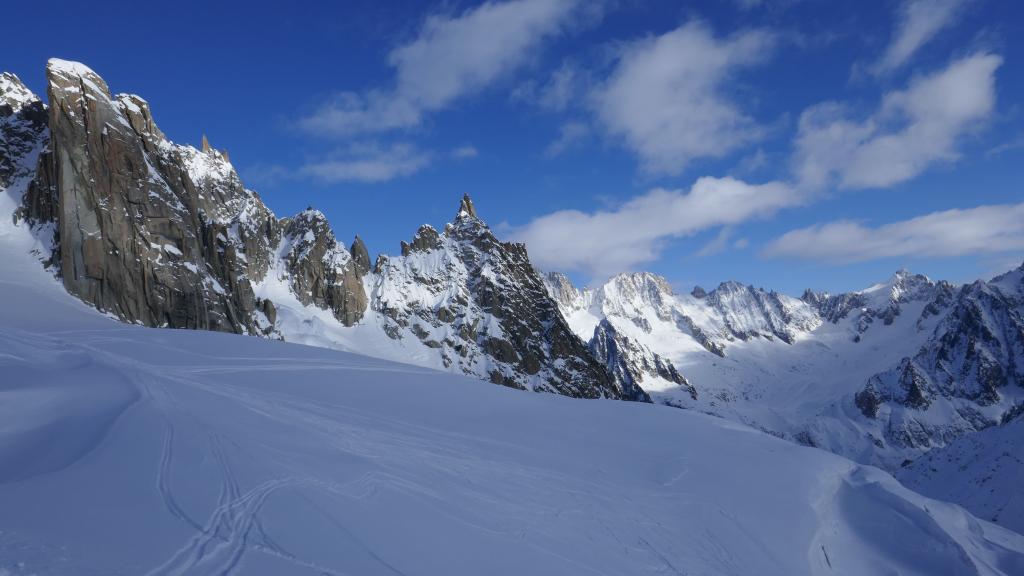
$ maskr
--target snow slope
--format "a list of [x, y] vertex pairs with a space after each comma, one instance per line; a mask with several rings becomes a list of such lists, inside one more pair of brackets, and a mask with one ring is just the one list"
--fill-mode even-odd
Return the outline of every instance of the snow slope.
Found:
[[897, 473], [897, 477], [906, 485], [917, 491], [932, 497], [960, 503], [977, 515], [1024, 534], [1024, 497], [1021, 493], [1021, 485], [1024, 480], [1024, 445], [1020, 442], [1024, 434], [1024, 419], [1018, 418], [1000, 426], [994, 426], [973, 434], [963, 436], [943, 447], [932, 450]]
[[[472, 379], [331, 350], [221, 333], [151, 329], [116, 323], [75, 301], [27, 255], [32, 236], [4, 220], [0, 227], [0, 496], [0, 574], [615, 574], [1018, 574], [1024, 572], [1024, 537], [907, 490], [886, 474], [834, 455], [782, 441], [728, 421], [661, 406], [598, 400], [584, 401], [481, 385]], [[0, 191], [0, 210], [12, 200]]]

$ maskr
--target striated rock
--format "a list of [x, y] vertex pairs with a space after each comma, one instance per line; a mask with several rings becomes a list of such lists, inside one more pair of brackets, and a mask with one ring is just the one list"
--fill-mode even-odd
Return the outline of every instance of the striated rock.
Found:
[[292, 290], [300, 302], [331, 310], [336, 318], [348, 327], [357, 323], [366, 311], [368, 300], [362, 283], [360, 269], [350, 254], [336, 239], [325, 216], [317, 210], [309, 209], [292, 218], [282, 220], [281, 225], [284, 231], [281, 252], [288, 269]]
[[721, 315], [730, 334], [741, 341], [757, 337], [770, 339], [777, 338], [789, 344], [793, 343], [797, 335], [814, 329], [822, 322], [816, 313], [805, 303], [797, 299], [734, 282], [725, 282], [701, 299]]
[[5, 154], [0, 155], [0, 179], [22, 178], [24, 194], [18, 216], [53, 237], [52, 263], [69, 293], [125, 321], [150, 326], [215, 330], [278, 337], [294, 335], [306, 342], [302, 326], [322, 327], [323, 317], [304, 310], [308, 305], [330, 311], [341, 327], [355, 325], [369, 313], [376, 315], [370, 326], [395, 339], [411, 339], [424, 349], [407, 351], [419, 360], [437, 358], [443, 367], [513, 387], [583, 397], [646, 399], [645, 394], [614, 381], [567, 324], [530, 263], [524, 245], [500, 242], [480, 219], [470, 197], [463, 195], [455, 220], [441, 232], [424, 224], [396, 258], [378, 257], [371, 271], [369, 251], [357, 235], [350, 250], [339, 244], [324, 215], [312, 209], [279, 221], [254, 192], [245, 188], [224, 152], [213, 148], [204, 134], [200, 149], [173, 144], [159, 128], [145, 99], [131, 94], [112, 95], [104, 80], [85, 65], [54, 59], [47, 64], [49, 110], [11, 74], [0, 75], [0, 134]]
[[1019, 410], [1018, 399], [1024, 383], [1024, 266], [987, 282], [980, 281], [962, 287], [951, 297], [942, 282], [932, 292], [934, 300], [924, 307], [923, 317], [945, 313], [930, 338], [915, 356], [902, 359], [898, 366], [873, 376], [854, 397], [854, 402], [866, 417], [882, 420], [886, 438], [893, 446], [921, 450], [944, 445], [968, 433], [976, 432], [1004, 422]]
[[369, 273], [371, 269], [369, 253], [364, 243], [360, 237], [356, 235], [351, 245], [350, 252], [356, 271], [359, 276], [364, 276]]
[[0, 148], [3, 152], [0, 156], [0, 188], [7, 188], [15, 178], [27, 176], [35, 168], [33, 155], [38, 153], [46, 144], [47, 139], [46, 130], [47, 125], [46, 110], [41, 100], [26, 87], [16, 75], [4, 72], [0, 74]]
[[66, 289], [80, 298], [127, 321], [146, 325], [206, 329], [244, 333], [264, 333], [253, 316], [256, 301], [250, 283], [265, 274], [271, 247], [276, 241], [272, 216], [254, 194], [244, 189], [230, 164], [219, 157], [169, 143], [157, 127], [145, 101], [131, 94], [112, 97], [103, 79], [81, 64], [54, 59], [47, 63], [50, 147], [40, 158], [36, 180], [24, 201], [28, 217], [39, 221], [56, 220], [61, 274]]
[[524, 245], [500, 242], [478, 216], [470, 198], [464, 195], [455, 219], [440, 233], [428, 226], [421, 227], [411, 243], [402, 243], [402, 257], [377, 259], [373, 308], [387, 318], [389, 335], [416, 338], [430, 346], [436, 343], [446, 367], [508, 386], [588, 398], [624, 398], [623, 393], [590, 354], [583, 342], [570, 329], [531, 264]]
[[596, 359], [603, 364], [614, 380], [625, 398], [636, 401], [651, 402], [650, 397], [644, 389], [644, 381], [659, 380], [658, 388], [664, 388], [666, 384], [677, 386], [685, 390], [693, 399], [697, 399], [697, 391], [676, 369], [671, 362], [639, 343], [619, 333], [608, 320], [604, 319], [599, 323], [589, 344], [589, 349]]

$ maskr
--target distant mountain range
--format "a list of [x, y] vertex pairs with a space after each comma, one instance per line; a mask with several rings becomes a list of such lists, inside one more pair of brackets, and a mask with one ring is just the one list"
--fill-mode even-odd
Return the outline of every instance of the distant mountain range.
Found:
[[57, 275], [69, 293], [123, 321], [147, 326], [223, 331], [336, 348], [466, 374], [504, 386], [576, 397], [658, 402], [726, 417], [778, 436], [883, 467], [925, 494], [956, 501], [982, 516], [1024, 532], [1024, 506], [1020, 505], [1022, 462], [1017, 446], [1024, 403], [1024, 266], [990, 281], [957, 286], [901, 270], [887, 281], [861, 291], [835, 295], [810, 291], [797, 298], [733, 282], [676, 295], [665, 279], [649, 273], [621, 274], [594, 288], [577, 288], [563, 275], [535, 270], [524, 245], [499, 241], [466, 196], [443, 231], [424, 224], [396, 255], [371, 256], [357, 235], [349, 247], [339, 242], [323, 214], [313, 209], [280, 219], [241, 181], [225, 153], [205, 144], [199, 149], [170, 142], [159, 129], [145, 100], [132, 94], [112, 95], [103, 79], [81, 63], [50, 60], [46, 104], [10, 73], [0, 74], [0, 188], [21, 198], [15, 219], [35, 232], [39, 259]]

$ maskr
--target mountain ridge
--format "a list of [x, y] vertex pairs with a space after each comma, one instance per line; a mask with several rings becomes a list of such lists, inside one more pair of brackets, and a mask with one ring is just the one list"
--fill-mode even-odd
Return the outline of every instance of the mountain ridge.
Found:
[[[815, 446], [900, 474], [911, 484], [925, 468], [906, 465], [930, 454], [963, 459], [968, 437], [1009, 424], [1024, 403], [1024, 266], [992, 280], [957, 286], [900, 270], [889, 279], [862, 290], [835, 295], [808, 290], [799, 298], [733, 281], [679, 295], [664, 278], [647, 272], [618, 274], [596, 288], [576, 288], [564, 274], [539, 272], [532, 264], [525, 245], [499, 241], [465, 194], [452, 220], [440, 229], [423, 224], [395, 255], [371, 256], [358, 234], [344, 246], [323, 214], [313, 208], [279, 219], [239, 177], [226, 153], [204, 144], [202, 149], [171, 143], [160, 130], [145, 99], [131, 94], [112, 94], [101, 77], [84, 65], [53, 59], [48, 65], [48, 105], [10, 73], [0, 74], [0, 186], [18, 199], [17, 219], [35, 232], [37, 254], [59, 277], [65, 289], [83, 301], [126, 322], [151, 326], [232, 332], [351, 351], [467, 375], [507, 387], [585, 398], [605, 398], [660, 403], [721, 416], [802, 444]], [[989, 514], [996, 504], [972, 500], [969, 504]], [[1014, 474], [1015, 467], [1003, 466], [999, 474]]]

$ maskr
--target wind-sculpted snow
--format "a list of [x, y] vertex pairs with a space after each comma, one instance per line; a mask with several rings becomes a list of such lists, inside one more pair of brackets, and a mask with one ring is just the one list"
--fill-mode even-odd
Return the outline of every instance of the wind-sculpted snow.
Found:
[[[447, 574], [689, 574], [728, 575], [874, 574], [898, 566], [903, 574], [1017, 574], [1024, 570], [1024, 537], [969, 516], [961, 508], [917, 496], [883, 473], [824, 452], [795, 445], [724, 420], [651, 404], [577, 400], [491, 386], [446, 373], [325, 349], [221, 333], [154, 329], [120, 324], [73, 298], [31, 255], [38, 241], [28, 227], [0, 223], [0, 375], [0, 569], [0, 573], [49, 575], [168, 574]], [[13, 210], [19, 199], [0, 192], [0, 209]]]
[[[40, 282], [55, 283], [44, 276], [0, 281], [0, 298], [40, 309], [71, 306], [63, 322], [25, 333], [23, 316], [8, 321], [9, 308], [0, 309], [0, 371], [16, 367], [17, 383], [0, 386], [0, 405], [23, 421], [48, 422], [48, 444], [0, 424], [0, 445], [17, 460], [0, 459], [0, 569], [13, 574], [473, 574], [875, 574], [897, 566], [903, 574], [1015, 574], [1024, 568], [1024, 537], [971, 517], [958, 507], [918, 497], [881, 472], [814, 449], [801, 447], [719, 419], [650, 404], [576, 400], [488, 386], [449, 374], [328, 350], [235, 335], [126, 326], [90, 313]], [[35, 393], [49, 393], [52, 401], [37, 403]]]

